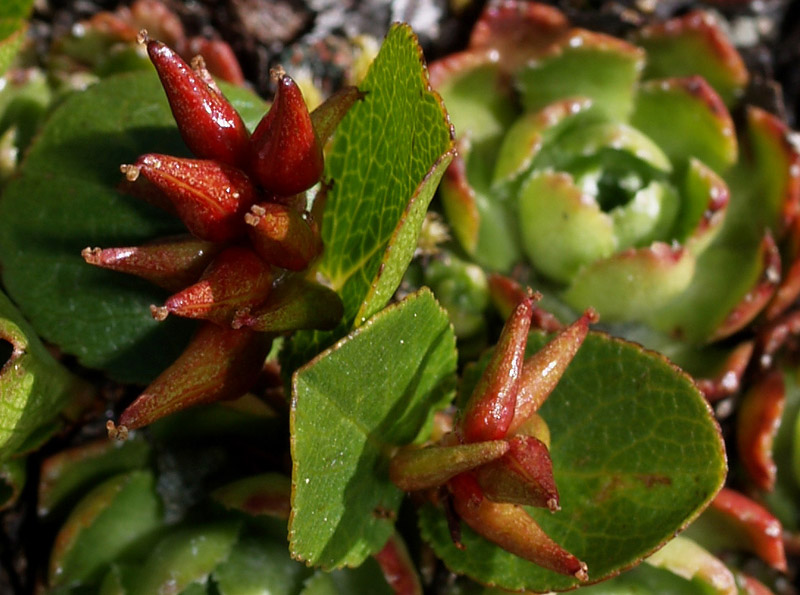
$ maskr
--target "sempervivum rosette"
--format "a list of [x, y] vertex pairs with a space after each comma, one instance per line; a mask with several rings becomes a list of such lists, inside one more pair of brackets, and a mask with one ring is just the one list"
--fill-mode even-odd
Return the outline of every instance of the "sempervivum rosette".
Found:
[[748, 107], [738, 134], [730, 113], [749, 78], [740, 56], [709, 16], [698, 12], [642, 29], [629, 41], [571, 26], [560, 12], [548, 6], [513, 1], [488, 9], [476, 25], [468, 49], [432, 65], [432, 79], [446, 101], [460, 139], [460, 155], [443, 182], [442, 199], [446, 215], [462, 248], [485, 268], [504, 273], [523, 260], [532, 265], [536, 287], [550, 286], [573, 309], [596, 308], [605, 322], [638, 320], [678, 337], [698, 341], [727, 336], [744, 327], [765, 309], [768, 317], [776, 317], [796, 298], [797, 220], [799, 158], [786, 125], [760, 108]]

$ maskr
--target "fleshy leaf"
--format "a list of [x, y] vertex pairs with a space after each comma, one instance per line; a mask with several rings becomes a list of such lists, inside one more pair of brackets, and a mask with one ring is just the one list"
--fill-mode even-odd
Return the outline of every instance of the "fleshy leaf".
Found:
[[523, 246], [529, 259], [538, 269], [554, 279], [565, 282], [574, 276], [581, 267], [593, 261], [611, 256], [617, 246], [611, 217], [602, 211], [596, 201], [585, 195], [568, 174], [557, 172], [537, 172], [526, 181], [520, 192], [520, 222]]
[[[588, 564], [590, 580], [599, 581], [637, 562], [668, 540], [698, 514], [721, 488], [726, 472], [724, 448], [709, 407], [691, 379], [659, 355], [633, 344], [591, 332], [559, 383], [539, 411], [551, 430], [551, 453], [555, 478], [559, 489], [561, 510], [555, 514], [540, 509], [527, 509], [550, 537]], [[512, 590], [561, 590], [577, 585], [576, 579], [560, 576], [509, 554], [462, 527], [463, 552], [453, 545], [443, 512], [431, 505], [422, 509], [421, 526], [423, 536], [451, 569], [480, 581]], [[541, 347], [547, 338], [533, 333], [529, 341], [529, 354]]]
[[642, 319], [650, 316], [653, 310], [662, 307], [687, 287], [691, 280], [695, 267], [695, 259], [687, 249], [662, 243], [655, 243], [648, 248], [630, 249], [618, 253], [605, 260], [596, 261], [580, 271], [564, 294], [565, 300], [576, 309], [595, 308], [602, 318], [607, 320]]
[[538, 110], [554, 101], [569, 97], [588, 97], [592, 99], [596, 107], [615, 120], [625, 120], [631, 110], [635, 83], [638, 79], [644, 60], [644, 54], [640, 49], [614, 37], [581, 29], [575, 29], [558, 44], [520, 69], [517, 75], [517, 82], [522, 95], [522, 102], [525, 110]]
[[138, 588], [133, 595], [143, 595], [168, 592], [181, 593], [193, 583], [203, 583], [217, 566], [228, 559], [237, 540], [240, 525], [229, 520], [206, 524], [200, 523], [174, 531], [156, 545], [143, 565], [139, 569], [140, 577]]
[[359, 564], [369, 555], [380, 550], [393, 530], [394, 521], [403, 493], [389, 481], [388, 449], [413, 442], [426, 426], [433, 412], [442, 407], [450, 397], [455, 366], [454, 336], [445, 312], [439, 307], [428, 290], [424, 290], [386, 309], [294, 374], [291, 418], [293, 473], [292, 516], [290, 522], [290, 544], [294, 557], [326, 569]]
[[47, 434], [59, 426], [58, 414], [69, 401], [87, 390], [80, 380], [69, 372], [51, 356], [42, 344], [34, 331], [4, 294], [0, 293], [0, 373], [0, 461], [6, 460], [12, 455], [25, 450], [27, 441], [43, 432]]
[[111, 441], [104, 438], [99, 441], [89, 443], [75, 448], [63, 450], [46, 459], [42, 464], [39, 482], [37, 511], [40, 516], [48, 515], [55, 509], [67, 502], [82, 490], [104, 478], [127, 471], [131, 471], [146, 466], [150, 456], [150, 446], [144, 439], [132, 438], [126, 441]]
[[703, 162], [716, 171], [722, 173], [737, 160], [738, 146], [733, 122], [729, 113], [719, 96], [704, 79], [697, 76], [688, 78], [679, 78], [649, 81], [639, 87], [631, 123], [655, 141], [675, 164], [682, 164], [693, 157]]
[[[10, 296], [24, 306], [27, 317], [44, 338], [77, 357], [85, 366], [107, 370], [117, 380], [147, 382], [180, 352], [188, 337], [189, 326], [167, 321], [161, 329], [149, 314], [149, 304], [161, 302], [165, 295], [142, 281], [86, 265], [80, 251], [88, 245], [101, 246], [137, 245], [154, 238], [183, 231], [179, 222], [135, 198], [120, 196], [114, 189], [120, 181], [119, 165], [150, 151], [179, 155], [186, 152], [155, 73], [147, 72], [108, 78], [84, 92], [73, 94], [54, 112], [29, 153], [21, 175], [7, 186], [0, 204], [0, 259], [3, 263], [3, 281]], [[257, 121], [264, 111], [264, 103], [247, 91], [225, 87], [225, 91], [247, 122]], [[36, 217], [31, 217], [30, 196], [36, 196]]]
[[664, 568], [688, 580], [696, 580], [709, 586], [711, 592], [721, 595], [737, 595], [738, 591], [734, 576], [724, 563], [690, 539], [678, 536], [647, 560], [648, 564], [660, 568]]
[[642, 29], [635, 38], [635, 42], [647, 51], [647, 64], [643, 75], [645, 79], [684, 76], [699, 75], [706, 79], [722, 97], [727, 105], [732, 105], [740, 95], [748, 80], [747, 69], [742, 59], [715, 21], [707, 12], [695, 11], [680, 17]]
[[318, 268], [340, 295], [344, 304], [344, 319], [339, 328], [327, 333], [297, 333], [291, 343], [287, 368], [295, 368], [382, 308], [395, 292], [415, 251], [420, 227], [437, 184], [453, 156], [452, 130], [440, 99], [429, 87], [420, 49], [415, 37], [408, 26], [397, 25], [390, 30], [379, 53], [359, 89], [367, 95], [350, 109], [337, 130], [330, 153], [326, 155], [325, 180], [332, 181], [322, 225], [322, 236], [325, 247]]
[[145, 539], [160, 526], [162, 518], [161, 501], [155, 489], [155, 479], [150, 472], [135, 471], [113, 477], [98, 486], [82, 499], [72, 512], [58, 534], [51, 554], [49, 580], [51, 586], [98, 582], [103, 577], [101, 573], [108, 564], [125, 551]]

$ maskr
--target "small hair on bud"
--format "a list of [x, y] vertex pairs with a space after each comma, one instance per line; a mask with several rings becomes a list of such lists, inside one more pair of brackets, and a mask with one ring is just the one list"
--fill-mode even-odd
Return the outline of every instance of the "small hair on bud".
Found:
[[120, 164], [120, 171], [125, 175], [127, 180], [131, 182], [135, 182], [138, 178], [140, 174], [140, 167], [135, 165], [127, 164]]
[[99, 262], [99, 257], [102, 251], [102, 249], [98, 247], [93, 248], [87, 247], [81, 251], [81, 255], [85, 262], [92, 264]]
[[152, 305], [150, 307], [151, 316], [156, 320], [160, 322], [166, 319], [169, 314], [169, 310], [165, 307], [162, 306], [160, 307]]
[[113, 440], [123, 441], [127, 440], [129, 433], [128, 429], [125, 425], [116, 426], [112, 420], [108, 420], [106, 424], [107, 433], [109, 438]]
[[594, 308], [590, 307], [584, 312], [584, 315], [587, 319], [589, 323], [597, 323], [600, 319], [599, 314]]
[[142, 45], [146, 44], [149, 40], [149, 35], [147, 30], [145, 29], [141, 29], [138, 33], [136, 39], [137, 43], [141, 45]]
[[252, 226], [256, 226], [260, 223], [261, 219], [266, 213], [266, 208], [256, 204], [251, 206], [250, 211], [244, 215], [244, 220], [246, 224]]
[[547, 500], [547, 507], [550, 511], [552, 514], [561, 510], [561, 508], [556, 498], [551, 498]]
[[281, 80], [285, 75], [286, 77], [286, 72], [282, 66], [278, 65], [270, 69], [270, 76], [273, 81], [277, 81]]
[[579, 570], [575, 572], [574, 576], [581, 582], [585, 582], [589, 580], [588, 571], [588, 567], [585, 562], [581, 562]]

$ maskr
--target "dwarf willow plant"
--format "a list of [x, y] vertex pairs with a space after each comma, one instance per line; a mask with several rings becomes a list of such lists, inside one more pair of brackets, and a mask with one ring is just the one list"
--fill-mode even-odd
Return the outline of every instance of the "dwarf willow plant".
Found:
[[[493, 354], [467, 366], [458, 382], [456, 338], [447, 315], [427, 288], [393, 299], [415, 251], [429, 203], [455, 152], [454, 135], [441, 97], [431, 89], [422, 53], [408, 26], [393, 26], [363, 82], [309, 114], [292, 79], [280, 71], [271, 108], [244, 90], [215, 84], [199, 63], [192, 68], [160, 42], [145, 41], [156, 71], [111, 77], [69, 98], [53, 113], [0, 201], [0, 256], [4, 286], [43, 338], [118, 382], [150, 386], [114, 419], [113, 434], [128, 437], [128, 442], [101, 441], [64, 450], [45, 460], [39, 488], [40, 516], [57, 530], [46, 581], [54, 591], [80, 588], [127, 593], [238, 593], [250, 589], [283, 589], [286, 593], [422, 591], [421, 557], [408, 553], [403, 540], [418, 530], [401, 518], [402, 503], [413, 503], [420, 534], [447, 567], [481, 583], [516, 590], [567, 589], [616, 575], [667, 543], [708, 505], [723, 483], [726, 467], [719, 430], [694, 382], [660, 355], [589, 329], [590, 312], [553, 340], [529, 329], [542, 315], [524, 291]], [[30, 409], [29, 425], [46, 424], [59, 402], [41, 416], [28, 385], [14, 389], [16, 408]], [[14, 378], [10, 359], [0, 373], [4, 392]], [[32, 372], [41, 381], [55, 372], [46, 366]], [[273, 381], [279, 365], [288, 389]], [[268, 356], [268, 345], [280, 336], [279, 347]]]

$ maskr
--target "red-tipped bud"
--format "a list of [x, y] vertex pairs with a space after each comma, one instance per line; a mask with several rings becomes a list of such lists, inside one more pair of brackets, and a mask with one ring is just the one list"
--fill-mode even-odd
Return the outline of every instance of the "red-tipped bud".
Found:
[[514, 416], [518, 389], [532, 313], [533, 301], [532, 297], [526, 297], [515, 309], [507, 320], [490, 361], [473, 392], [467, 404], [461, 420], [461, 432], [466, 443], [501, 439], [505, 437]]
[[280, 333], [303, 329], [316, 330], [331, 330], [339, 324], [343, 315], [343, 306], [341, 300], [336, 292], [322, 285], [297, 276], [291, 276], [283, 279], [262, 304], [250, 310], [240, 310], [232, 322], [232, 328], [246, 327], [263, 332]]
[[237, 310], [257, 305], [266, 299], [272, 286], [273, 276], [269, 265], [247, 248], [235, 246], [226, 249], [216, 257], [203, 274], [198, 282], [171, 296], [161, 308], [153, 307], [152, 312], [156, 319], [163, 320], [169, 314], [190, 318], [204, 319], [223, 325], [230, 325]]
[[159, 41], [148, 40], [147, 51], [157, 71], [182, 137], [191, 151], [200, 158], [216, 160], [229, 165], [244, 165], [249, 151], [249, 136], [243, 121], [233, 106], [217, 91], [211, 88], [171, 49]]
[[582, 581], [588, 580], [588, 572], [586, 564], [567, 551], [551, 539], [522, 507], [511, 504], [493, 502], [483, 497], [483, 493], [475, 478], [468, 472], [454, 477], [449, 484], [453, 497], [453, 504], [456, 512], [463, 521], [478, 534], [491, 541], [513, 554], [558, 573], [573, 576]]
[[312, 260], [320, 254], [322, 248], [320, 239], [312, 227], [300, 213], [290, 207], [281, 204], [264, 202], [253, 206], [244, 218], [253, 247], [262, 258], [276, 266], [295, 271], [305, 270]]
[[119, 428], [129, 430], [145, 426], [162, 417], [194, 405], [235, 398], [244, 393], [255, 381], [262, 368], [272, 340], [268, 335], [247, 330], [233, 330], [224, 328], [212, 323], [205, 323], [198, 330], [181, 356], [154, 381], [122, 414], [119, 420]]
[[500, 459], [477, 469], [475, 475], [486, 497], [493, 501], [548, 508], [554, 512], [559, 510], [559, 497], [553, 473], [552, 461], [546, 445], [538, 439], [528, 436], [518, 436], [508, 441], [509, 451]]
[[236, 85], [242, 85], [245, 81], [241, 67], [230, 45], [222, 40], [214, 40], [201, 37], [193, 37], [187, 40], [186, 56], [202, 56], [205, 66], [210, 73], [223, 80]]
[[320, 180], [323, 170], [323, 153], [300, 89], [292, 79], [282, 71], [278, 71], [276, 75], [278, 79], [278, 88], [271, 108], [258, 125], [251, 138], [252, 156], [250, 167], [251, 173], [267, 191], [284, 196], [296, 194], [311, 187]]
[[177, 215], [194, 235], [202, 239], [217, 242], [228, 241], [243, 233], [245, 228], [243, 216], [258, 197], [257, 189], [249, 178], [239, 169], [213, 161], [181, 158], [158, 154], [145, 154], [138, 159], [135, 165], [127, 166], [126, 176], [129, 180], [141, 176], [160, 189], [171, 202]]
[[590, 309], [571, 325], [562, 331], [551, 341], [535, 354], [525, 361], [521, 375], [514, 416], [508, 431], [512, 433], [519, 427], [537, 410], [556, 386], [564, 372], [582, 344], [589, 330], [589, 324], [597, 320], [596, 312]]
[[403, 491], [414, 491], [440, 486], [456, 475], [498, 459], [508, 452], [510, 447], [509, 442], [502, 440], [482, 442], [449, 446], [433, 446], [425, 448], [410, 448], [401, 450], [392, 458], [389, 470], [390, 480]]
[[82, 256], [87, 263], [100, 267], [120, 272], [136, 275], [170, 291], [176, 291], [196, 281], [201, 275], [219, 250], [215, 244], [186, 235], [151, 242], [141, 246], [110, 248], [105, 249], [95, 248], [87, 248], [82, 251]]
[[310, 115], [313, 127], [321, 144], [325, 144], [332, 135], [338, 125], [350, 109], [357, 101], [361, 100], [365, 97], [365, 93], [361, 92], [356, 86], [349, 86], [341, 89], [332, 95], [324, 102], [315, 109]]

